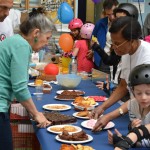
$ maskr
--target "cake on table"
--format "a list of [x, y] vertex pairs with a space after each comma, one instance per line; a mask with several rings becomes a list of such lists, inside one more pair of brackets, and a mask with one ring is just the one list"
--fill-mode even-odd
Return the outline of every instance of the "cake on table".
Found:
[[44, 84], [43, 87], [43, 93], [45, 94], [49, 94], [50, 93], [52, 88], [51, 85], [47, 84]]
[[69, 115], [61, 114], [59, 112], [55, 112], [53, 111], [51, 112], [45, 112], [43, 113], [44, 115], [47, 119], [48, 120], [52, 122], [52, 125], [56, 125], [65, 124], [74, 123], [78, 120], [74, 117]]

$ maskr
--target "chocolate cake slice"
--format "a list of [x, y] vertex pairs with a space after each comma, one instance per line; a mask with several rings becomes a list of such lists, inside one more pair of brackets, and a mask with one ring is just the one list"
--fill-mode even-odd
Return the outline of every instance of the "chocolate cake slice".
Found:
[[52, 125], [57, 125], [64, 124], [75, 123], [77, 120], [75, 117], [63, 114], [61, 114], [57, 112], [53, 112], [55, 111], [51, 112], [45, 112], [43, 113], [44, 115], [47, 119], [48, 120], [52, 122]]
[[57, 94], [56, 99], [61, 99], [68, 100], [72, 99], [73, 100], [77, 97], [79, 96], [77, 95], [60, 95], [62, 94], [58, 95]]

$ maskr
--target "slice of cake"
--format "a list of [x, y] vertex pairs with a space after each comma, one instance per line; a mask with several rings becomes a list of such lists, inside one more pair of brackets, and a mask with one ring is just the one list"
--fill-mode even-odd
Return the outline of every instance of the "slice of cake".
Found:
[[43, 87], [43, 93], [45, 94], [49, 94], [50, 93], [52, 88], [51, 85], [47, 84], [44, 84]]
[[61, 114], [57, 112], [51, 111], [53, 112], [45, 112], [43, 113], [44, 115], [47, 119], [48, 120], [52, 122], [52, 125], [56, 125], [65, 124], [74, 123], [78, 120], [74, 117], [69, 115]]

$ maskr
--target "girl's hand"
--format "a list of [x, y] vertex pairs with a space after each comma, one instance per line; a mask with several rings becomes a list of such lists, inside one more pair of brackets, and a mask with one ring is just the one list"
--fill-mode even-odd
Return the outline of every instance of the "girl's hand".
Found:
[[97, 87], [102, 90], [104, 90], [104, 82], [98, 81], [96, 85], [96, 87]]
[[[109, 144], [113, 144], [113, 134], [109, 129], [108, 131], [108, 140]], [[115, 133], [118, 137], [122, 137], [122, 134], [116, 129], [115, 128]]]
[[117, 147], [115, 147], [114, 150], [123, 150]]
[[87, 60], [88, 59], [92, 59], [94, 54], [92, 50], [88, 50], [87, 54], [86, 55]]

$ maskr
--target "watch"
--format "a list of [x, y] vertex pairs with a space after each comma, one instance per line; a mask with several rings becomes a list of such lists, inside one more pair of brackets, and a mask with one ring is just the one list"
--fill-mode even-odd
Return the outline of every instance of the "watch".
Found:
[[120, 115], [124, 115], [124, 113], [122, 109], [120, 107], [119, 109], [119, 113]]

